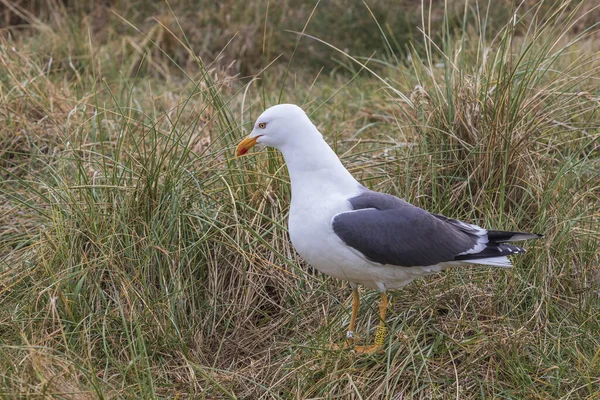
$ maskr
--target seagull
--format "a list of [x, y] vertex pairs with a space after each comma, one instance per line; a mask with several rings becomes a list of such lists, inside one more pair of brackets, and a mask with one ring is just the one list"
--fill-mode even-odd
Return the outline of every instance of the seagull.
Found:
[[[541, 238], [539, 234], [490, 230], [438, 214], [431, 213], [392, 195], [369, 190], [358, 182], [345, 167], [303, 110], [295, 104], [280, 104], [267, 109], [258, 118], [249, 136], [240, 142], [236, 149], [236, 156], [244, 155], [255, 145], [273, 147], [282, 153], [289, 172], [291, 184], [291, 201], [288, 223], [289, 237], [298, 254], [314, 268], [332, 277], [350, 282], [352, 289], [352, 310], [344, 347], [351, 347], [358, 353], [374, 353], [384, 345], [386, 333], [387, 290], [402, 288], [415, 279], [439, 272], [449, 267], [472, 264], [506, 267], [512, 266], [508, 256], [524, 252], [523, 248], [510, 244], [510, 242]], [[355, 324], [360, 303], [358, 285], [381, 291], [378, 323], [373, 345], [355, 346]]]

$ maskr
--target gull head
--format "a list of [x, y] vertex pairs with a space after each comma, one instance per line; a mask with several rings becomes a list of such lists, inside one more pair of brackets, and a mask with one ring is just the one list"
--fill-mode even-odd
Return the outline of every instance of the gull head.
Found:
[[300, 146], [311, 141], [314, 137], [323, 138], [303, 110], [295, 104], [281, 104], [269, 108], [262, 113], [255, 122], [253, 129], [249, 136], [241, 142], [236, 149], [236, 156], [245, 155], [252, 146], [259, 145], [273, 147], [281, 151], [288, 146]]

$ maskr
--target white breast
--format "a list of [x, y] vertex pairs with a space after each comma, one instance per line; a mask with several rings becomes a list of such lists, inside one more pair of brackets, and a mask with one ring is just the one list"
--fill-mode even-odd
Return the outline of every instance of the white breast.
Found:
[[[338, 196], [319, 196], [316, 191], [312, 199], [302, 197], [302, 201], [292, 201], [289, 218], [289, 232], [291, 241], [299, 255], [312, 266], [322, 272], [340, 279], [345, 279], [344, 267], [349, 261], [342, 242], [333, 231], [331, 224], [332, 217], [339, 212], [350, 210], [351, 206], [346, 197]], [[319, 207], [313, 207], [316, 203]]]

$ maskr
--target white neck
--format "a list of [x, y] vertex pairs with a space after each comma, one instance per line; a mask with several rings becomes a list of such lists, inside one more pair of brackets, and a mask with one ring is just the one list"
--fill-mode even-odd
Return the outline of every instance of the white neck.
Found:
[[279, 147], [286, 162], [291, 180], [292, 192], [292, 201], [306, 195], [307, 190], [322, 197], [326, 197], [330, 194], [339, 193], [356, 193], [360, 185], [344, 167], [335, 153], [323, 139], [320, 134], [310, 140]]

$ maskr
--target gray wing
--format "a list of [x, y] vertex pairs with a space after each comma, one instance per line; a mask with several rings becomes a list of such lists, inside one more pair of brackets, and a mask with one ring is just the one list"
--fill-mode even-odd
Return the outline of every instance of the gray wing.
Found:
[[486, 247], [487, 231], [446, 217], [435, 215], [393, 196], [364, 189], [363, 193], [349, 200], [355, 210], [335, 215], [332, 220], [333, 230], [347, 245], [359, 251], [369, 260], [377, 263], [408, 267], [415, 266], [427, 266], [454, 260], [462, 254], [482, 250]]
[[418, 266], [428, 266], [450, 261], [477, 262], [519, 253], [526, 250], [505, 242], [538, 238], [542, 235], [519, 232], [490, 231], [444, 216], [430, 213], [394, 196], [376, 192], [363, 188], [362, 194], [348, 200], [354, 210], [335, 215], [332, 219], [332, 229], [344, 243], [360, 252], [369, 260], [377, 263], [407, 267]]

